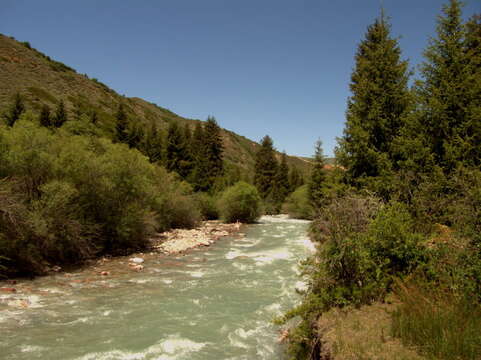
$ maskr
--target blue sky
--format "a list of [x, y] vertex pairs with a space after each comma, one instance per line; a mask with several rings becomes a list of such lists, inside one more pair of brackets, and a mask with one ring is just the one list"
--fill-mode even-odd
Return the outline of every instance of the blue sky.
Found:
[[[136, 0], [0, 0], [0, 32], [31, 43], [33, 47], [91, 77], [97, 78], [123, 95], [141, 97], [189, 118], [206, 119], [209, 114], [215, 116], [221, 126], [257, 141], [267, 134], [271, 136], [277, 149], [295, 155], [308, 156], [312, 154], [315, 141], [319, 138], [323, 141], [325, 153], [332, 156], [337, 137], [342, 135], [350, 75], [353, 68], [355, 51], [368, 26], [379, 13], [381, 0]], [[391, 19], [393, 35], [399, 36], [404, 58], [409, 59], [412, 69], [422, 61], [422, 52], [435, 29], [435, 21], [445, 0], [383, 0], [383, 6]], [[465, 17], [481, 10], [481, 1], [467, 0], [464, 10]]]

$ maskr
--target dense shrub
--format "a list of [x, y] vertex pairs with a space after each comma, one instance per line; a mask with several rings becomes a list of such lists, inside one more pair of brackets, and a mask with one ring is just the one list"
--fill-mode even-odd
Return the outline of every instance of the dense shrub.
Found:
[[151, 164], [144, 156], [122, 144], [113, 144], [107, 139], [90, 136], [73, 135], [70, 131], [62, 129], [53, 131], [36, 125], [27, 114], [11, 128], [0, 127], [0, 175], [6, 178], [0, 190], [0, 256], [7, 257], [1, 261], [9, 272], [38, 273], [49, 263], [76, 262], [102, 252], [114, 253], [145, 247], [151, 233], [175, 227], [191, 227], [196, 225], [200, 218], [200, 214], [192, 198], [190, 187], [184, 185], [164, 169]]
[[287, 197], [285, 202], [283, 206], [283, 211], [287, 213], [291, 218], [306, 219], [312, 219], [314, 214], [314, 210], [309, 200], [308, 193], [308, 185], [303, 185], [297, 189]]
[[219, 218], [219, 212], [216, 199], [211, 195], [207, 193], [198, 193], [195, 195], [195, 199], [203, 219], [206, 220], [215, 220]]
[[222, 219], [228, 222], [233, 222], [238, 221], [248, 223], [254, 222], [260, 215], [260, 198], [256, 188], [253, 186], [244, 182], [240, 181], [223, 192], [219, 202], [219, 208]]

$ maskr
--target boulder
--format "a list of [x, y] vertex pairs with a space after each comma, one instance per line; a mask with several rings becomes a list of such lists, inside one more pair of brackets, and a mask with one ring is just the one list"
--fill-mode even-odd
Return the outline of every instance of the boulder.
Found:
[[142, 258], [137, 257], [133, 258], [129, 259], [129, 260], [131, 263], [140, 264], [144, 262], [144, 259]]

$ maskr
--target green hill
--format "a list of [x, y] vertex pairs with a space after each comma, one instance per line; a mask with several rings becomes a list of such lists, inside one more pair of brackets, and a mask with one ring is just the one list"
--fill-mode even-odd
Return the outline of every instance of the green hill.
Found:
[[[11, 103], [13, 95], [19, 92], [23, 97], [28, 109], [39, 111], [45, 103], [53, 109], [59, 101], [63, 100], [68, 112], [72, 115], [95, 110], [99, 119], [98, 126], [102, 128], [107, 137], [113, 137], [115, 120], [114, 115], [121, 102], [130, 118], [144, 124], [155, 123], [161, 129], [166, 129], [170, 122], [175, 121], [182, 125], [189, 124], [192, 128], [198, 120], [184, 118], [165, 108], [136, 97], [129, 98], [121, 95], [94, 78], [90, 78], [85, 74], [80, 74], [70, 67], [53, 59], [31, 47], [29, 43], [17, 41], [10, 37], [0, 34], [0, 113]], [[225, 149], [224, 160], [232, 166], [240, 167], [245, 174], [253, 174], [254, 156], [259, 144], [235, 133], [224, 129], [222, 135]], [[294, 165], [305, 174], [311, 165], [308, 160], [298, 157], [288, 156], [288, 165]]]

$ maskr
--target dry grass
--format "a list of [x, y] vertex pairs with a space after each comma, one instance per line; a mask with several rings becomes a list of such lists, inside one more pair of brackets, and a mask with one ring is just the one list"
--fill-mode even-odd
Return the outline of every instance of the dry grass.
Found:
[[319, 320], [318, 324], [320, 333], [324, 342], [324, 351], [330, 355], [333, 360], [419, 360], [426, 359], [419, 355], [412, 349], [405, 347], [400, 340], [391, 337], [391, 317], [390, 313], [395, 309], [395, 305], [377, 303], [369, 306], [364, 306], [359, 309], [350, 308], [340, 309], [333, 309], [323, 315]]

